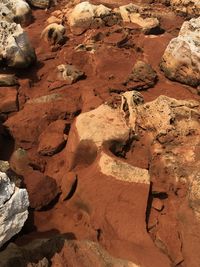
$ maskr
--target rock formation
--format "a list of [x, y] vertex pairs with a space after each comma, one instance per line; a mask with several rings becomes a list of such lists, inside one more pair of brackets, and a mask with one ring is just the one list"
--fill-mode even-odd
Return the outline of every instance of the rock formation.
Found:
[[24, 224], [28, 217], [28, 209], [27, 211], [29, 204], [28, 195], [26, 189], [21, 189], [15, 186], [16, 185], [12, 182], [10, 180], [6, 173], [0, 172], [0, 208], [1, 212], [0, 227], [0, 246], [1, 246], [19, 232], [20, 232]]
[[199, 45], [200, 22], [200, 17], [196, 19], [191, 19], [190, 21], [184, 22], [179, 33], [178, 37], [172, 39], [166, 49], [161, 62], [161, 68], [165, 73], [166, 76], [170, 79], [177, 81], [196, 87], [200, 84], [200, 54], [199, 50], [200, 44]]
[[199, 1], [191, 0], [171, 0], [170, 3], [173, 8], [178, 12], [188, 15], [193, 16], [199, 16], [200, 14], [200, 5]]
[[20, 68], [24, 68], [30, 65], [36, 58], [34, 50], [29, 42], [28, 36], [27, 35], [23, 30], [20, 25], [13, 22], [11, 23], [1, 19], [0, 24], [1, 25], [0, 32], [0, 43], [1, 47], [0, 52], [0, 59], [5, 60], [7, 65], [10, 67]]
[[[0, 179], [2, 192], [0, 198], [2, 225], [0, 236], [0, 265], [8, 267], [17, 265], [30, 267], [53, 266], [75, 266], [165, 267], [173, 266], [186, 267], [200, 267], [199, 245], [200, 235], [199, 152], [200, 118], [199, 89], [199, 33], [198, 2], [186, 1], [142, 0], [132, 4], [127, 0], [58, 1], [30, 0], [9, 1], [3, 0], [0, 4], [0, 21], [1, 25], [0, 56]], [[29, 204], [29, 218], [24, 222], [28, 214], [27, 209]]]

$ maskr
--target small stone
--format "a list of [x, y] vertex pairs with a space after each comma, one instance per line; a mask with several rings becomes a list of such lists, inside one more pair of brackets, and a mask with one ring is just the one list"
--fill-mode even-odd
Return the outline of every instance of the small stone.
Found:
[[85, 77], [85, 76], [84, 72], [81, 71], [76, 68], [75, 66], [67, 64], [64, 64], [57, 66], [57, 76], [59, 80], [67, 80], [69, 83], [70, 84], [74, 83], [81, 79]]
[[158, 211], [162, 211], [164, 209], [164, 205], [160, 199], [156, 198], [154, 198], [152, 203], [152, 207], [156, 210]]

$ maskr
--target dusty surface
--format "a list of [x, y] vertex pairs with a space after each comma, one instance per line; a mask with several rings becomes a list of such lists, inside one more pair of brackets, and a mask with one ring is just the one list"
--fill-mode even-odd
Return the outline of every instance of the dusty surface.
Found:
[[[167, 266], [194, 267], [200, 266], [199, 246], [200, 238], [200, 224], [196, 211], [198, 207], [198, 185], [194, 184], [194, 199], [189, 195], [192, 179], [189, 174], [197, 172], [199, 164], [199, 127], [198, 123], [199, 117], [198, 104], [182, 109], [182, 103], [176, 111], [176, 120], [167, 122], [175, 128], [164, 134], [156, 123], [158, 118], [165, 123], [168, 117], [162, 116], [162, 108], [155, 110], [160, 105], [159, 101], [152, 104], [146, 103], [157, 99], [161, 95], [180, 100], [194, 100], [199, 102], [198, 89], [168, 80], [160, 69], [159, 65], [165, 50], [171, 39], [176, 37], [185, 19], [171, 11], [170, 7], [160, 4], [149, 4], [153, 14], [159, 14], [160, 26], [164, 31], [154, 35], [145, 35], [138, 25], [129, 23], [90, 29], [79, 35], [72, 34], [65, 20], [65, 41], [54, 45], [41, 35], [52, 12], [56, 10], [63, 10], [69, 1], [59, 0], [57, 5], [47, 10], [34, 9], [32, 23], [23, 29], [28, 33], [31, 45], [35, 48], [37, 60], [32, 66], [23, 70], [13, 70], [1, 65], [1, 73], [15, 73], [19, 84], [11, 87], [0, 87], [0, 159], [9, 160], [14, 171], [22, 176], [23, 184], [29, 192], [30, 204], [29, 217], [21, 233], [12, 240], [15, 244], [22, 246], [38, 238], [50, 238], [64, 233], [71, 239], [94, 241], [98, 243], [113, 257], [125, 260], [125, 265], [112, 265], [119, 266], [163, 267]], [[125, 150], [113, 150], [109, 145], [103, 144], [100, 153], [95, 143], [88, 145], [87, 139], [83, 145], [79, 146], [81, 131], [76, 129], [75, 124], [86, 113], [100, 107], [105, 102], [110, 106], [118, 105], [119, 95], [133, 88], [139, 90], [145, 102], [137, 107], [139, 111], [147, 116], [138, 118], [131, 144], [126, 143]], [[109, 170], [100, 167], [102, 152], [116, 161], [123, 161], [122, 166], [130, 166], [148, 172], [150, 182], [141, 184], [140, 179], [131, 182], [114, 177], [111, 166]], [[71, 84], [57, 76], [57, 65], [71, 64], [85, 76]], [[127, 83], [131, 76], [135, 65], [139, 60], [152, 65], [153, 82], [148, 78]], [[53, 266], [67, 266], [66, 258], [74, 254], [67, 245], [58, 251], [56, 250], [47, 257]], [[93, 0], [93, 4], [104, 4], [111, 8], [129, 4], [127, 0], [115, 1], [111, 0], [101, 1]], [[73, 166], [68, 163], [73, 159], [69, 146], [76, 147], [80, 153]], [[84, 265], [78, 261], [74, 266], [94, 266], [95, 258], [92, 254], [92, 262], [86, 260]], [[30, 260], [31, 266], [47, 266], [44, 259], [42, 265], [33, 265], [34, 255], [28, 255], [26, 262]], [[21, 158], [12, 153], [19, 148], [27, 153]], [[146, 105], [153, 105], [152, 111], [144, 111]], [[92, 132], [86, 132], [85, 137], [90, 138]], [[37, 262], [43, 258], [34, 257]], [[86, 125], [81, 129], [88, 129]], [[97, 133], [95, 137], [102, 136]], [[77, 119], [78, 114], [83, 114]], [[96, 128], [101, 132], [101, 127]]]

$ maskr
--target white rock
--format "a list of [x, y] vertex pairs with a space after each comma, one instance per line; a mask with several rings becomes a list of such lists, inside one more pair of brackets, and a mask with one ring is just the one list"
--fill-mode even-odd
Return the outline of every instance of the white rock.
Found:
[[150, 176], [147, 170], [135, 167], [120, 160], [109, 156], [101, 151], [101, 154], [99, 162], [99, 166], [102, 173], [108, 176], [111, 176], [118, 180], [125, 182], [133, 183], [150, 184]]
[[[27, 2], [23, 0], [2, 0], [0, 4], [0, 18], [6, 19], [10, 20], [12, 14], [12, 22], [14, 19], [21, 23], [26, 23], [30, 18], [30, 16], [31, 10]], [[6, 16], [5, 15], [2, 17], [3, 12]], [[9, 13], [8, 11], [9, 9]]]
[[0, 172], [0, 215], [1, 213], [0, 220], [0, 247], [7, 241], [16, 234], [20, 231], [28, 217], [28, 210], [27, 210], [29, 205], [28, 194], [26, 190], [27, 189], [20, 189], [13, 184], [5, 173]]
[[200, 17], [192, 20], [184, 22], [177, 38], [172, 39], [166, 49], [162, 58], [161, 64], [161, 68], [165, 73], [166, 76], [170, 79], [178, 81], [192, 86], [196, 86], [200, 85]]
[[0, 57], [4, 58], [5, 59], [8, 66], [21, 68], [29, 66], [36, 58], [34, 50], [31, 46], [27, 35], [23, 30], [19, 24], [13, 23], [8, 22], [4, 20], [0, 21], [0, 46], [1, 48], [0, 53]]

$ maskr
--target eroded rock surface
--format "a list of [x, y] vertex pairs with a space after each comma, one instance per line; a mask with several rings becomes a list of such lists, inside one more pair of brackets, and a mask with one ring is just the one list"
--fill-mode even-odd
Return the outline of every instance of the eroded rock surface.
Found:
[[200, 46], [199, 38], [200, 28], [200, 17], [196, 19], [191, 19], [190, 21], [184, 22], [177, 38], [172, 39], [166, 49], [161, 62], [161, 68], [165, 73], [168, 78], [174, 80], [196, 87], [200, 84], [200, 50], [199, 52]]
[[9, 22], [5, 20], [1, 20], [0, 23], [1, 26], [0, 31], [0, 46], [1, 44], [0, 53], [0, 58], [4, 59], [9, 67], [22, 68], [28, 67], [31, 63], [35, 61], [36, 57], [34, 50], [31, 45], [30, 43], [27, 35], [23, 30], [20, 25], [13, 22]]
[[200, 2], [195, 0], [171, 0], [170, 3], [175, 10], [184, 14], [187, 14], [191, 16], [199, 16], [200, 14]]
[[0, 246], [1, 246], [12, 237], [18, 233], [19, 232], [20, 232], [24, 224], [28, 217], [28, 209], [29, 203], [28, 194], [26, 190], [27, 189], [21, 189], [15, 186], [16, 185], [12, 182], [10, 180], [6, 173], [0, 172], [0, 210], [1, 214], [0, 223]]

